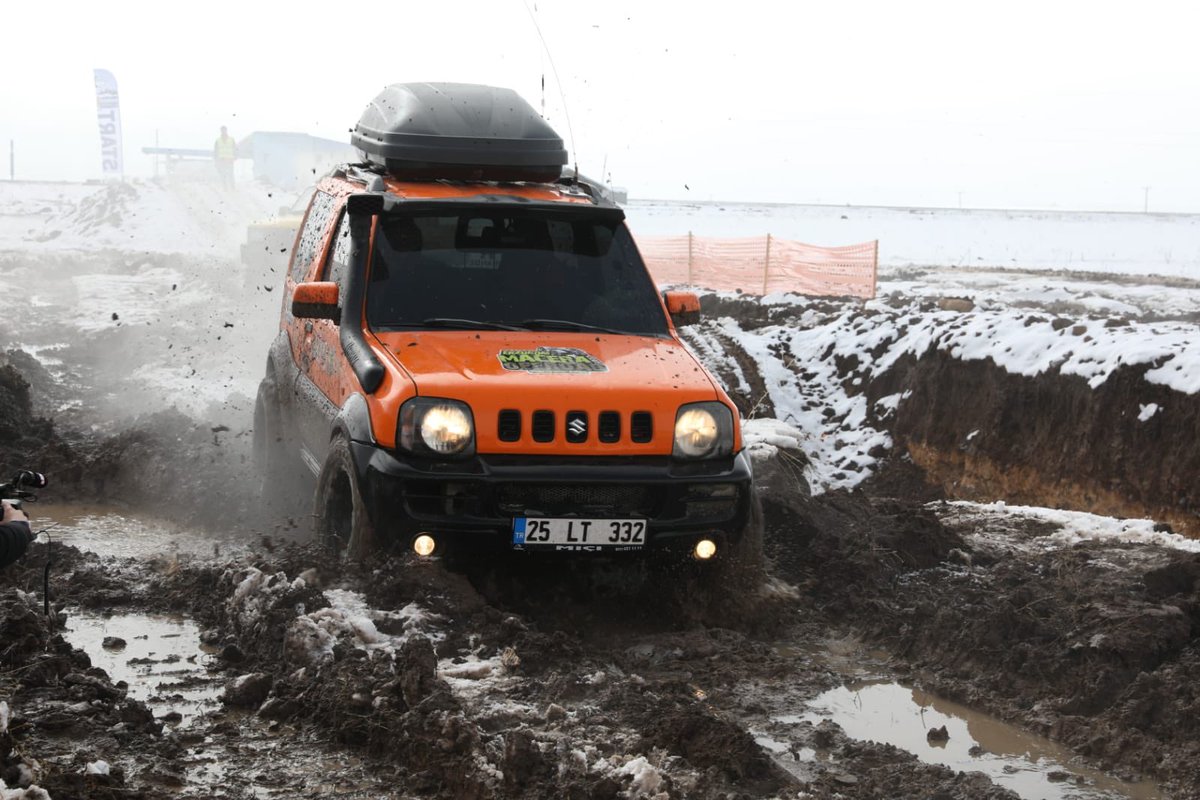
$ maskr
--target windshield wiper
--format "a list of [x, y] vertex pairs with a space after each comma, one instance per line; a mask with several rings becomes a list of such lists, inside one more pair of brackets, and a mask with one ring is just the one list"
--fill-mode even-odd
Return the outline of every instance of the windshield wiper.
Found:
[[568, 320], [554, 319], [530, 319], [520, 323], [524, 327], [533, 330], [541, 329], [546, 330], [583, 331], [625, 335], [627, 332], [605, 327], [591, 325]]
[[379, 325], [379, 329], [418, 328], [433, 328], [457, 330], [473, 330], [477, 329], [519, 331], [526, 329], [510, 324], [459, 318], [428, 318], [419, 322], [395, 322]]

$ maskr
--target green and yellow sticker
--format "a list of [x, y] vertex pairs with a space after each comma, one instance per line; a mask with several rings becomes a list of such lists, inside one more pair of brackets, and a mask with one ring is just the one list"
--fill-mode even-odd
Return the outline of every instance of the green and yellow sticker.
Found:
[[578, 348], [550, 347], [539, 347], [535, 349], [507, 349], [499, 351], [498, 359], [505, 370], [545, 373], [602, 372], [608, 371], [606, 365], [588, 353]]

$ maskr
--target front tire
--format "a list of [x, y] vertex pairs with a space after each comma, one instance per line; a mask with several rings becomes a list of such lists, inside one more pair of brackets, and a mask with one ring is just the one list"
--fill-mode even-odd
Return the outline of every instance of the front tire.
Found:
[[376, 549], [375, 532], [361, 492], [348, 439], [339, 433], [332, 441], [329, 452], [318, 478], [315, 500], [315, 538], [343, 561], [360, 561], [372, 555]]

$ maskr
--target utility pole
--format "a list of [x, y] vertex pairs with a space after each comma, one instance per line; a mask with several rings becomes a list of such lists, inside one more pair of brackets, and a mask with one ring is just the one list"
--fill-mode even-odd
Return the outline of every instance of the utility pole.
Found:
[[1144, 187], [1144, 204], [1143, 213], [1148, 213], [1148, 197], [1151, 186]]

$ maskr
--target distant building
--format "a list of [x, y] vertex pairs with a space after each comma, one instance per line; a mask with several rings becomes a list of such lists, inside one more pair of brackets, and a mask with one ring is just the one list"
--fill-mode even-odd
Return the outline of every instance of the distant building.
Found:
[[238, 157], [252, 160], [254, 178], [287, 189], [298, 189], [312, 184], [332, 168], [340, 164], [359, 160], [355, 150], [349, 144], [294, 132], [263, 132], [255, 131], [238, 142]]

